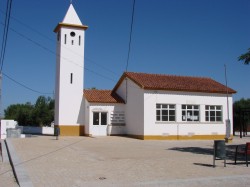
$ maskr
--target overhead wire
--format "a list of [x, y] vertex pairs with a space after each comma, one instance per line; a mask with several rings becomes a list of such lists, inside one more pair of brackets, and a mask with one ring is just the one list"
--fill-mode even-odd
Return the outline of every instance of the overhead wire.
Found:
[[126, 73], [128, 68], [130, 56], [131, 46], [132, 37], [133, 29], [134, 18], [135, 4], [135, 0], [133, 0], [132, 13], [130, 27], [129, 41], [128, 50], [127, 60], [126, 67]]
[[3, 25], [4, 25], [3, 33], [2, 38], [1, 55], [0, 53], [0, 67], [2, 67], [2, 58], [4, 50], [4, 46], [6, 37], [6, 32], [7, 24], [8, 20], [7, 22], [8, 17], [9, 3], [8, 1], [6, 5], [7, 6], [6, 9], [5, 16], [5, 20]]
[[[44, 50], [45, 50], [50, 53], [57, 56], [60, 54], [57, 54], [52, 50], [44, 46], [30, 38], [19, 32], [10, 27], [10, 30], [23, 38], [31, 42]], [[88, 71], [94, 74], [111, 81], [115, 82], [116, 80], [113, 79], [109, 77], [96, 72], [88, 68], [82, 66], [69, 59], [62, 56], [61, 57], [67, 62], [69, 62], [75, 65], [81, 67], [79, 68], [83, 68]], [[8, 78], [9, 78], [20, 85], [24, 85], [24, 84], [21, 83], [13, 78], [12, 79], [9, 75]], [[102, 66], [101, 67], [107, 71], [111, 72], [115, 74], [114, 72]], [[69, 49], [66, 47], [65, 46], [66, 49], [71, 51], [73, 53], [82, 57], [82, 56], [76, 53], [70, 49]], [[45, 35], [41, 35], [49, 40], [51, 40], [51, 39], [45, 36]], [[95, 63], [93, 60], [87, 58], [87, 60], [92, 61], [90, 62]], [[35, 91], [37, 93], [41, 93], [43, 92]], [[29, 88], [29, 87], [25, 85], [25, 88]], [[29, 89], [31, 91], [35, 89]], [[47, 93], [45, 94], [49, 94], [51, 93]], [[0, 23], [1, 24], [3, 25], [3, 23]], [[35, 32], [34, 28], [33, 31]], [[96, 63], [98, 65], [100, 66], [100, 65]], [[39, 34], [41, 34], [40, 32]]]
[[1, 73], [3, 68], [5, 55], [6, 48], [8, 36], [9, 26], [10, 21], [10, 17], [12, 6], [12, 0], [8, 0], [6, 10], [5, 18], [4, 29], [2, 43], [1, 53], [0, 60], [0, 73]]
[[[44, 46], [30, 38], [17, 31], [10, 27], [9, 29], [13, 32], [25, 39], [31, 42], [37, 46], [50, 53], [54, 55], [59, 56], [59, 54], [58, 54], [52, 50]], [[61, 56], [66, 62], [71, 63], [75, 65], [81, 67], [79, 68], [83, 68], [88, 71], [99, 76], [112, 81], [115, 82], [115, 80], [113, 79], [96, 72], [88, 68], [82, 66], [69, 59], [65, 57]], [[26, 88], [31, 91], [33, 91], [37, 93], [48, 94], [52, 94], [50, 93], [43, 93], [39, 91], [33, 89], [29, 87], [22, 83], [21, 83], [8, 75], [4, 74], [5, 76], [14, 82], [25, 88]], [[0, 23], [1, 24], [3, 25], [3, 23]]]
[[[54, 43], [54, 39], [52, 39], [39, 31], [31, 27], [18, 19], [13, 16], [10, 17], [10, 18], [27, 28], [34, 32], [35, 33], [41, 36], [49, 41]], [[106, 67], [101, 65], [93, 60], [87, 57], [85, 57], [85, 60], [92, 62], [91, 63], [96, 65], [97, 66], [98, 66], [104, 70], [105, 70], [115, 75], [119, 75], [117, 73]], [[82, 55], [64, 46], [61, 46], [64, 48], [81, 57], [82, 57]], [[0, 10], [0, 13], [1, 11], [4, 15], [4, 11]]]
[[[48, 48], [35, 41], [21, 33], [17, 31], [10, 27], [10, 30], [29, 41], [43, 49], [51, 53], [51, 54], [55, 54], [57, 56], [59, 55], [55, 53], [55, 52]], [[68, 62], [72, 63], [92, 73], [109, 80], [115, 82], [117, 81], [113, 79], [96, 72], [90, 69], [79, 65], [80, 64], [75, 63], [71, 60], [64, 57], [61, 58], [65, 59]], [[133, 26], [134, 14], [135, 0], [134, 0], [133, 5], [132, 17], [131, 22], [131, 26], [129, 44], [129, 49], [128, 54], [126, 71], [127, 71], [128, 63], [129, 59], [131, 42], [132, 36]], [[11, 17], [11, 18], [28, 28], [34, 32], [38, 33], [38, 34], [47, 39], [54, 42], [55, 41], [40, 32], [36, 30], [24, 23], [17, 19], [12, 16]], [[52, 94], [50, 93], [44, 93], [33, 89], [17, 81], [8, 75], [4, 74], [4, 76], [5, 76], [16, 83], [28, 89], [37, 93], [48, 94]], [[103, 69], [117, 75], [118, 74], [105, 67], [100, 65], [101, 64], [96, 63], [92, 60], [90, 59], [85, 57], [86, 60], [90, 61], [95, 64], [99, 66]], [[64, 47], [76, 54], [81, 56], [81, 55], [76, 53], [70, 49], [69, 49], [66, 47]], [[4, 24], [2, 23], [1, 23], [2, 25]], [[1, 12], [3, 12], [2, 10]]]
[[38, 93], [44, 95], [51, 95], [54, 93], [47, 93], [38, 91], [31, 88], [27, 86], [26, 85], [19, 82], [14, 79], [8, 75], [2, 72], [2, 74], [10, 80], [23, 87], [33, 92]]
[[[32, 39], [17, 31], [10, 27], [10, 30], [23, 38], [29, 41], [37, 46], [50, 53], [54, 55], [59, 56], [59, 54], [58, 54], [52, 50], [47, 47], [44, 46]], [[89, 68], [84, 67], [67, 58], [61, 55], [60, 55], [65, 61], [73, 64], [80, 67], [86, 69], [84, 70], [91, 71], [93, 74], [94, 72], [94, 71], [89, 69]], [[95, 72], [95, 74], [96, 74], [103, 77], [114, 81], [113, 79], [109, 78], [108, 77]], [[0, 23], [0, 24], [4, 24], [2, 23]]]
[[[134, 20], [135, 4], [135, 0], [133, 0], [132, 13], [130, 27], [129, 41], [128, 50], [127, 60], [125, 72], [127, 72], [129, 63], [130, 56], [131, 46], [132, 37], [133, 29]], [[125, 80], [125, 89], [126, 87], [125, 91], [126, 89], [125, 98], [125, 103], [127, 103], [128, 97], [128, 81], [126, 77]]]

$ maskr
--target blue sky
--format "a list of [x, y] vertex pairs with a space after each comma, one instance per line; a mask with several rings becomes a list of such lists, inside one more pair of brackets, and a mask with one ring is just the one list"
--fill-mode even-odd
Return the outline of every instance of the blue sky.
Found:
[[[227, 67], [228, 85], [238, 91], [234, 96], [234, 101], [243, 98], [250, 98], [250, 67], [238, 62], [237, 58], [240, 54], [245, 53], [250, 46], [250, 26], [249, 22], [250, 14], [250, 0], [244, 0], [136, 0], [133, 31], [128, 71], [179, 75], [209, 77], [225, 84], [224, 71], [224, 63]], [[3, 72], [26, 86], [43, 93], [53, 93], [55, 84], [56, 36], [53, 30], [58, 22], [62, 21], [69, 6], [70, 0], [48, 0], [38, 1], [27, 0], [23, 1], [13, 1], [12, 8], [12, 18], [10, 22], [10, 27], [4, 65]], [[86, 31], [85, 46], [85, 88], [112, 89], [125, 69], [127, 58], [131, 16], [133, 0], [73, 0], [73, 4], [82, 22], [90, 28]], [[3, 76], [2, 89], [2, 108], [4, 109], [11, 104], [30, 102], [34, 103], [38, 96], [43, 95], [24, 88]], [[0, 20], [3, 24], [6, 0], [0, 0], [1, 4]], [[1, 40], [4, 26], [0, 23], [0, 38]]]

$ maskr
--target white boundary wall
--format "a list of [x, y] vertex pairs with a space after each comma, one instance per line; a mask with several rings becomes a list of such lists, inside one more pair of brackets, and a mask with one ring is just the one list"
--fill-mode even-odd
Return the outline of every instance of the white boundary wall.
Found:
[[17, 124], [17, 122], [13, 120], [1, 120], [1, 139], [6, 139], [7, 135], [7, 131], [5, 131], [9, 128], [15, 128]]
[[22, 131], [22, 133], [27, 134], [34, 134], [49, 135], [54, 135], [54, 127], [41, 127], [25, 126], [18, 126], [21, 127]]

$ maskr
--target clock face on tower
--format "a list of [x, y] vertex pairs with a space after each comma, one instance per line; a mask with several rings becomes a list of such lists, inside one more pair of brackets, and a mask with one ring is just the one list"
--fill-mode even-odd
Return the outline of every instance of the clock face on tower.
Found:
[[70, 34], [73, 38], [75, 36], [75, 32], [72, 31]]

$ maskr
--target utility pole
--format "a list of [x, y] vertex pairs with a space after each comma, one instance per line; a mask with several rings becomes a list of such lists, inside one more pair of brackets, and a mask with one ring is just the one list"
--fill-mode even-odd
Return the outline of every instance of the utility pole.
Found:
[[225, 73], [226, 88], [227, 90], [226, 89], [227, 101], [227, 112], [226, 127], [226, 134], [225, 139], [227, 143], [229, 139], [231, 134], [231, 123], [229, 117], [229, 104], [228, 91], [227, 76], [227, 71], [226, 66], [224, 63]]

